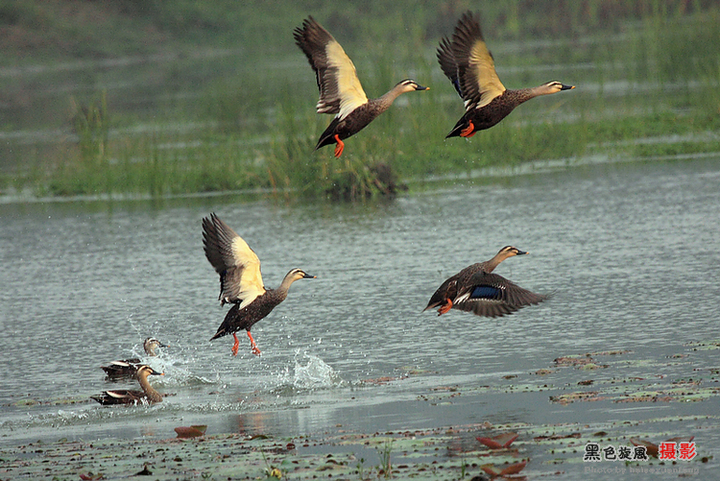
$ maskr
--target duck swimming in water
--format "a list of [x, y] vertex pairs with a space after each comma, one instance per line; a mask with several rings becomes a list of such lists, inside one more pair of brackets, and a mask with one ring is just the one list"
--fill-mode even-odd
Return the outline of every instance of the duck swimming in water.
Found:
[[490, 317], [498, 317], [512, 313], [528, 305], [537, 304], [549, 298], [549, 296], [533, 293], [492, 272], [502, 261], [510, 257], [528, 254], [512, 246], [505, 246], [493, 258], [487, 261], [471, 265], [448, 279], [436, 290], [424, 310], [438, 308], [438, 316], [446, 313], [452, 308], [472, 312], [476, 315]]
[[[142, 361], [138, 358], [132, 358], [130, 359], [118, 360], [110, 362], [107, 366], [101, 366], [110, 380], [118, 380], [123, 378], [132, 377], [136, 374], [138, 367]], [[167, 345], [162, 343], [154, 337], [149, 337], [144, 340], [143, 345], [144, 350], [148, 357], [153, 357], [157, 356], [156, 348], [161, 347], [170, 347]]]
[[250, 332], [252, 326], [265, 317], [286, 298], [290, 285], [296, 280], [306, 278], [316, 278], [300, 269], [293, 269], [288, 272], [277, 289], [264, 288], [260, 267], [260, 262], [256, 254], [241, 237], [213, 213], [202, 220], [204, 250], [208, 260], [220, 276], [221, 287], [219, 299], [222, 304], [233, 303], [233, 307], [227, 313], [224, 320], [210, 341], [231, 333], [235, 339], [231, 354], [237, 355], [239, 344], [236, 332], [245, 329], [250, 340], [252, 353], [257, 355], [261, 353]]
[[357, 133], [390, 107], [398, 96], [407, 92], [429, 90], [410, 79], [402, 80], [383, 96], [369, 100], [361, 85], [354, 65], [341, 46], [311, 15], [294, 32], [295, 42], [305, 54], [312, 68], [315, 72], [320, 95], [316, 108], [318, 113], [336, 114], [335, 118], [321, 135], [315, 149], [336, 143], [334, 154], [336, 158], [342, 154], [344, 147], [343, 140]]
[[150, 404], [157, 403], [162, 401], [162, 395], [151, 386], [148, 380], [148, 375], [165, 375], [156, 371], [148, 365], [142, 365], [138, 367], [135, 376], [142, 388], [142, 391], [134, 390], [108, 390], [99, 395], [90, 397], [102, 405], [131, 404], [138, 404], [145, 403]]
[[512, 90], [504, 87], [497, 75], [494, 64], [494, 59], [484, 41], [478, 18], [470, 12], [466, 12], [459, 20], [451, 39], [443, 38], [437, 51], [437, 57], [443, 72], [447, 76], [465, 104], [465, 113], [446, 137], [472, 137], [477, 131], [487, 129], [497, 124], [521, 104], [537, 96], [551, 94], [576, 88], [557, 81], [551, 81], [537, 87]]

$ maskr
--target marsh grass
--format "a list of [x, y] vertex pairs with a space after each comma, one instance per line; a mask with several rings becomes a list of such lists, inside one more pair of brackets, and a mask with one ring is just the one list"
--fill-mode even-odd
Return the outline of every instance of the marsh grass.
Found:
[[[679, 142], [632, 142], [638, 139], [719, 131], [720, 103], [719, 6], [702, 2], [685, 7], [661, 0], [638, 2], [587, 1], [535, 9], [522, 1], [507, 10], [483, 3], [483, 26], [504, 84], [513, 89], [555, 79], [578, 85], [576, 90], [533, 100], [517, 109], [501, 123], [468, 139], [442, 139], [464, 112], [462, 102], [437, 67], [434, 51], [440, 36], [451, 33], [459, 12], [447, 6], [422, 6], [411, 14], [383, 15], [383, 10], [397, 8], [386, 2], [370, 1], [360, 13], [355, 5], [317, 8], [312, 14], [334, 33], [354, 61], [367, 94], [378, 97], [403, 78], [413, 78], [431, 90], [406, 94], [363, 131], [347, 140], [342, 158], [334, 159], [331, 146], [313, 152], [318, 137], [333, 117], [314, 113], [317, 94], [314, 75], [289, 35], [260, 46], [257, 39], [244, 37], [237, 55], [195, 64], [188, 59], [142, 72], [194, 90], [186, 97], [183, 90], [171, 91], [148, 107], [147, 129], [132, 130], [140, 115], [118, 91], [93, 93], [86, 98], [73, 97], [74, 113], [64, 126], [75, 131], [77, 141], [57, 144], [54, 151], [31, 150], [23, 161], [28, 167], [0, 175], [0, 186], [29, 187], [41, 195], [134, 194], [157, 196], [186, 193], [263, 189], [283, 198], [365, 199], [385, 195], [379, 172], [389, 168], [400, 187], [406, 180], [469, 172], [488, 166], [513, 165], [535, 160], [581, 157], [603, 151], [617, 157], [667, 155], [717, 150], [717, 142], [701, 136]], [[195, 13], [217, 27], [229, 28], [238, 9], [219, 17], [207, 6]], [[290, 33], [306, 13], [295, 5], [278, 21]], [[262, 30], [261, 10], [241, 19], [250, 33]], [[159, 3], [150, 14], [171, 22]], [[180, 1], [185, 12], [201, 7]], [[38, 12], [21, 9], [18, 20]], [[176, 122], [180, 128], [163, 127]], [[183, 32], [177, 24], [171, 30]]]
[[387, 439], [379, 446], [377, 448], [380, 464], [378, 468], [378, 476], [382, 476], [385, 478], [392, 478], [392, 469], [391, 456], [393, 449], [394, 439]]

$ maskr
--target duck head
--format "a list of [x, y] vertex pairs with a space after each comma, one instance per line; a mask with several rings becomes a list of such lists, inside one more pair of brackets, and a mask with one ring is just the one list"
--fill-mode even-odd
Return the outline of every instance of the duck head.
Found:
[[138, 370], [136, 376], [139, 378], [145, 377], [146, 378], [150, 375], [164, 375], [164, 373], [156, 371], [151, 367], [147, 365], [143, 365], [138, 368]]
[[567, 85], [562, 83], [558, 81], [551, 81], [543, 84], [539, 87], [541, 91], [540, 94], [551, 94], [556, 93], [563, 90], [568, 90], [576, 88], [574, 85]]
[[396, 84], [395, 88], [400, 89], [401, 93], [416, 91], [429, 90], [429, 87], [425, 87], [420, 85], [415, 81], [411, 79], [405, 79]]
[[143, 347], [146, 353], [151, 356], [155, 356], [157, 355], [155, 351], [159, 347], [168, 347], [168, 345], [162, 343], [155, 338], [149, 336], [143, 343]]
[[529, 253], [526, 251], [522, 251], [513, 246], [505, 246], [498, 252], [497, 256], [502, 257], [503, 259], [519, 255], [525, 255]]

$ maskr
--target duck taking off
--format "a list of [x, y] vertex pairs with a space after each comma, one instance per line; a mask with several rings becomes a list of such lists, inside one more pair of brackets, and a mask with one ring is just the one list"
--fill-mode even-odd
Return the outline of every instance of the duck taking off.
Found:
[[151, 386], [148, 380], [148, 375], [165, 375], [156, 371], [149, 366], [145, 365], [139, 366], [135, 375], [142, 388], [142, 391], [134, 390], [108, 390], [99, 395], [90, 397], [103, 405], [126, 404], [136, 404], [145, 403], [152, 404], [162, 401], [162, 395]]
[[[100, 366], [105, 372], [108, 379], [113, 380], [118, 380], [124, 378], [131, 377], [135, 375], [142, 361], [138, 358], [132, 358], [130, 359], [118, 360], [110, 362], [107, 366]], [[168, 345], [162, 343], [158, 340], [152, 337], [144, 339], [143, 346], [144, 350], [148, 357], [154, 357], [158, 355], [156, 351], [158, 347], [168, 347]]]
[[357, 133], [392, 105], [395, 99], [403, 93], [429, 89], [410, 79], [403, 80], [381, 97], [369, 100], [364, 91], [358, 78], [354, 64], [337, 41], [310, 15], [302, 25], [294, 30], [295, 42], [305, 54], [315, 74], [319, 91], [319, 100], [316, 107], [318, 113], [336, 114], [335, 118], [321, 135], [315, 149], [335, 143], [335, 158], [342, 154], [344, 147], [343, 140]]
[[202, 220], [204, 250], [208, 260], [220, 276], [220, 300], [222, 304], [229, 303], [234, 304], [225, 316], [224, 320], [211, 340], [230, 334], [234, 336], [233, 355], [237, 355], [239, 344], [236, 332], [245, 329], [250, 340], [252, 352], [257, 355], [261, 353], [250, 332], [252, 326], [265, 317], [286, 298], [290, 285], [296, 280], [306, 278], [316, 278], [300, 269], [293, 269], [285, 276], [278, 289], [269, 289], [264, 287], [260, 269], [260, 262], [256, 254], [241, 237], [213, 213]]
[[497, 75], [494, 64], [494, 59], [484, 41], [478, 17], [467, 11], [458, 22], [451, 39], [444, 37], [441, 41], [437, 51], [437, 57], [442, 70], [464, 101], [466, 111], [446, 138], [457, 136], [469, 138], [474, 135], [477, 131], [487, 129], [497, 124], [519, 105], [537, 96], [551, 94], [576, 88], [557, 81], [551, 81], [537, 87], [512, 90], [504, 87]]
[[468, 311], [480, 316], [491, 317], [498, 317], [512, 313], [528, 305], [537, 304], [550, 297], [533, 293], [492, 272], [502, 261], [510, 257], [528, 253], [511, 246], [505, 246], [492, 259], [467, 267], [445, 281], [432, 296], [425, 310], [438, 308], [438, 315], [444, 314], [452, 308]]

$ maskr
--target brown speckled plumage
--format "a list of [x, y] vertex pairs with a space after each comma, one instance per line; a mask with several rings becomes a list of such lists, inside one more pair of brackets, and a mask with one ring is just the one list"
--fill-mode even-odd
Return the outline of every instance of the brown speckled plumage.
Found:
[[[242, 309], [239, 303], [235, 303], [228, 312], [216, 333], [211, 339], [212, 340], [244, 329], [250, 331], [251, 327], [256, 323], [267, 316], [274, 308], [286, 299], [289, 285], [289, 281], [284, 280], [280, 287], [276, 289], [266, 289], [265, 293], [258, 297], [252, 302]], [[287, 274], [285, 279], [292, 279], [298, 269], [294, 269]]]

